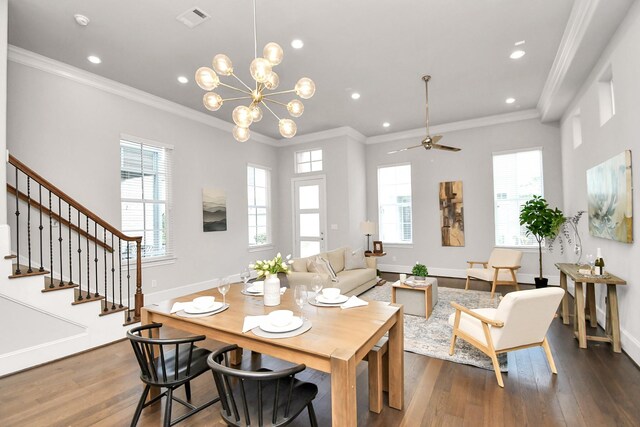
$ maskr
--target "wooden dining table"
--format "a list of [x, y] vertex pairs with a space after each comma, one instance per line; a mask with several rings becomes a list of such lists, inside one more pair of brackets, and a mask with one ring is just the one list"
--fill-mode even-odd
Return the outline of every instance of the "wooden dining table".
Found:
[[229, 309], [209, 317], [187, 318], [169, 313], [174, 302], [190, 301], [199, 296], [215, 296], [218, 302], [222, 299], [216, 288], [145, 306], [141, 311], [142, 325], [154, 322], [193, 334], [203, 335], [220, 342], [235, 344], [244, 349], [250, 350], [328, 373], [331, 377], [332, 426], [357, 426], [356, 366], [384, 335], [388, 332], [388, 355], [389, 369], [388, 386], [389, 406], [402, 411], [404, 402], [404, 367], [403, 306], [385, 302], [371, 301], [366, 306], [344, 309], [337, 307], [319, 307], [308, 304], [303, 309], [304, 317], [312, 322], [311, 330], [295, 337], [274, 339], [259, 337], [250, 331], [242, 333], [245, 315], [265, 315], [274, 310], [289, 309], [299, 316], [300, 310], [294, 301], [292, 290], [288, 289], [281, 298], [281, 305], [274, 307], [265, 307], [262, 297], [241, 294], [242, 284], [233, 284], [226, 297]]

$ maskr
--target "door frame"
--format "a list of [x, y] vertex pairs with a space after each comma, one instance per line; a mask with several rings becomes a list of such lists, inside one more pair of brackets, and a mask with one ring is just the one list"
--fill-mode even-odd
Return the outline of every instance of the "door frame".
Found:
[[327, 211], [327, 195], [326, 174], [321, 174], [319, 175], [296, 177], [291, 178], [291, 192], [292, 200], [291, 209], [292, 227], [292, 237], [293, 257], [299, 257], [298, 249], [299, 249], [296, 243], [297, 233], [297, 223], [298, 219], [296, 216], [296, 200], [295, 187], [296, 183], [303, 181], [310, 181], [321, 180], [324, 187], [322, 198], [320, 201], [324, 208], [324, 214], [321, 222], [324, 232], [324, 251], [326, 251], [328, 247]]

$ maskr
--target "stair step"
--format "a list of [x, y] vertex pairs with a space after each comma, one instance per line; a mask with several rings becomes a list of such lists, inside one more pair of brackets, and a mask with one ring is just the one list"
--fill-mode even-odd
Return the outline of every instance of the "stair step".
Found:
[[[135, 310], [132, 309], [125, 312], [125, 321], [122, 326], [126, 326], [141, 322], [140, 321], [140, 318], [134, 315], [135, 311]], [[126, 319], [129, 318], [129, 320]]]
[[[44, 292], [48, 292], [60, 290], [65, 289], [70, 289], [77, 288], [79, 284], [70, 284], [67, 282], [62, 282], [57, 279], [49, 277], [45, 277], [45, 287], [40, 291]], [[53, 283], [53, 287], [49, 286]]]
[[12, 259], [16, 259], [17, 257], [17, 255], [13, 254], [9, 255], [7, 255], [3, 258], [6, 260]]
[[75, 300], [70, 304], [74, 305], [92, 302], [96, 301], [100, 301], [104, 299], [104, 296], [100, 295], [96, 297], [93, 293], [87, 293], [86, 291], [82, 291], [76, 290], [75, 295]]
[[[8, 277], [11, 279], [33, 276], [49, 274], [49, 271], [45, 270], [40, 271], [37, 267], [32, 267], [32, 272], [28, 272], [28, 266], [20, 264], [14, 264], [12, 270], [13, 274]], [[19, 265], [20, 274], [16, 274]]]
[[124, 306], [120, 307], [119, 304], [114, 303], [110, 301], [104, 300], [103, 299], [101, 306], [101, 311], [99, 315], [102, 316], [124, 311], [128, 310], [128, 307]]

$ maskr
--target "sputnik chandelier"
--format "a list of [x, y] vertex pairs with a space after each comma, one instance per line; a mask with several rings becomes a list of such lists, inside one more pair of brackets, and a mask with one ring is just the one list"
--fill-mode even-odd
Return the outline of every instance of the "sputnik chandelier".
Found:
[[[233, 130], [233, 137], [240, 142], [247, 141], [250, 137], [250, 125], [254, 122], [259, 122], [263, 116], [262, 106], [267, 110], [277, 119], [280, 133], [284, 138], [292, 138], [296, 133], [297, 127], [294, 121], [288, 118], [280, 118], [266, 103], [271, 103], [285, 107], [290, 115], [295, 118], [300, 117], [303, 113], [305, 105], [298, 99], [294, 99], [285, 104], [271, 97], [278, 95], [293, 93], [303, 99], [310, 99], [315, 94], [315, 83], [310, 79], [305, 77], [298, 80], [294, 89], [275, 92], [279, 84], [279, 77], [273, 69], [276, 65], [280, 64], [283, 58], [283, 49], [276, 42], [268, 42], [263, 49], [263, 57], [258, 57], [255, 0], [253, 0], [254, 36], [254, 42], [255, 54], [249, 68], [251, 76], [255, 81], [254, 89], [243, 82], [234, 72], [232, 61], [226, 54], [218, 54], [213, 58], [212, 67], [201, 67], [196, 71], [195, 78], [198, 85], [206, 92], [203, 97], [203, 104], [209, 111], [216, 111], [220, 109], [225, 101], [251, 100], [249, 106], [242, 105], [235, 107], [232, 113], [232, 118], [236, 125]], [[221, 86], [241, 93], [245, 95], [225, 99], [213, 90]], [[230, 76], [236, 79], [243, 87], [237, 87], [220, 82], [220, 76]]]

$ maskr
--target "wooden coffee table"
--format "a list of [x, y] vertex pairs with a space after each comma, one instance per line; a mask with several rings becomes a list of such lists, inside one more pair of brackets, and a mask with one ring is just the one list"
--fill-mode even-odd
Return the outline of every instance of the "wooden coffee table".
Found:
[[[398, 280], [392, 286], [392, 303], [404, 304], [404, 313], [413, 315], [422, 316], [428, 319], [432, 312], [432, 283], [428, 283], [433, 280], [437, 284], [437, 279], [431, 278], [427, 278], [427, 284], [423, 286], [418, 286], [414, 287], [403, 284]], [[422, 302], [422, 298], [416, 298], [418, 297], [417, 293], [424, 293], [424, 302]]]

